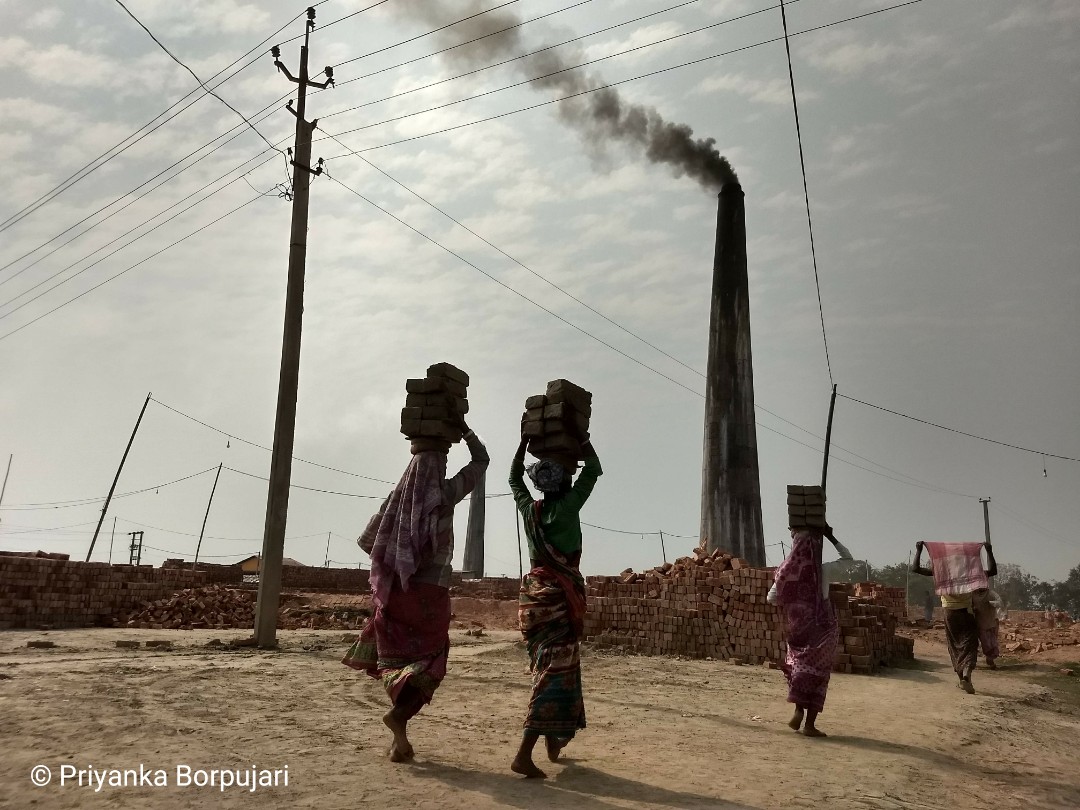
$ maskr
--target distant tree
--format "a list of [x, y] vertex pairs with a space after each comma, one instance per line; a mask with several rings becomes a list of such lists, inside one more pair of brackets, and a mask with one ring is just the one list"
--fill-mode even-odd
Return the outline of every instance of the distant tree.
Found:
[[893, 587], [906, 587], [909, 579], [909, 567], [907, 563], [902, 562], [892, 564], [879, 568], [873, 568], [873, 575], [874, 581]]
[[999, 563], [998, 568], [998, 574], [993, 588], [1001, 597], [1008, 608], [1016, 610], [1033, 610], [1044, 606], [1044, 600], [1048, 595], [1047, 590], [1037, 578], [1023, 570], [1020, 565], [1009, 563]]

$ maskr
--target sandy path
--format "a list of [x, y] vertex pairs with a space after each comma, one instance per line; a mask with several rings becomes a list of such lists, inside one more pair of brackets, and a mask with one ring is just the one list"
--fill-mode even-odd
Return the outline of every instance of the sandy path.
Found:
[[[241, 636], [220, 631], [100, 630], [0, 633], [0, 688], [0, 808], [161, 808], [232, 807], [349, 809], [366, 806], [421, 808], [855, 808], [1074, 808], [1080, 805], [1080, 779], [1076, 743], [1080, 736], [1080, 711], [1034, 681], [1035, 669], [976, 673], [977, 696], [966, 696], [953, 686], [943, 648], [919, 643], [920, 666], [873, 677], [835, 675], [821, 726], [833, 736], [823, 741], [805, 739], [785, 727], [790, 713], [780, 672], [716, 662], [587, 654], [584, 661], [588, 728], [569, 746], [566, 763], [548, 766], [547, 782], [526, 782], [507, 771], [530, 690], [526, 658], [513, 632], [494, 632], [476, 640], [454, 630], [450, 676], [414, 725], [415, 765], [391, 765], [386, 759], [387, 734], [379, 719], [387, 704], [381, 685], [340, 665], [341, 632], [284, 631], [282, 650], [269, 653], [207, 649], [206, 640]], [[64, 763], [79, 767], [167, 769], [170, 786], [162, 787], [33, 787], [28, 774], [34, 765], [47, 764], [57, 775]], [[250, 792], [175, 786], [175, 767], [182, 762], [196, 768], [289, 767], [289, 785]], [[116, 639], [174, 638], [173, 651], [119, 650], [113, 644]], [[57, 649], [26, 649], [31, 639], [53, 640]]]

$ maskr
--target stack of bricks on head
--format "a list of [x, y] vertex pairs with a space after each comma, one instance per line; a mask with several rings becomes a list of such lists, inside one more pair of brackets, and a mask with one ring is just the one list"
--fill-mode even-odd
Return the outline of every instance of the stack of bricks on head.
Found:
[[468, 413], [467, 389], [470, 379], [465, 372], [448, 363], [438, 363], [428, 367], [426, 378], [410, 379], [406, 381], [406, 405], [401, 412], [401, 433], [410, 439], [413, 453], [431, 450], [447, 452], [452, 444], [460, 442], [463, 436], [458, 419]]
[[591, 414], [592, 393], [564, 379], [558, 379], [548, 382], [545, 394], [530, 397], [526, 400], [521, 425], [522, 436], [528, 439], [527, 449], [536, 458], [556, 461], [569, 470], [575, 470], [582, 457], [582, 445], [589, 440], [589, 425]]

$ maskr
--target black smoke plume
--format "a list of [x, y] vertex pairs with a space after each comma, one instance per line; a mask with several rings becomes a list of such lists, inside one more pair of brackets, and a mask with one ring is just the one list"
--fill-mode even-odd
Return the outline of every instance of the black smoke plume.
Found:
[[[670, 165], [678, 175], [688, 175], [710, 190], [717, 190], [727, 182], [737, 182], [737, 176], [727, 160], [715, 148], [715, 138], [694, 138], [691, 126], [667, 121], [652, 107], [627, 102], [598, 76], [582, 70], [567, 70], [585, 59], [578, 48], [568, 47], [547, 50], [510, 63], [524, 77], [541, 76], [530, 83], [538, 89], [554, 90], [567, 100], [555, 105], [561, 120], [581, 133], [591, 147], [617, 141], [636, 149], [652, 162]], [[437, 33], [441, 47], [449, 47], [488, 35], [483, 39], [446, 52], [443, 56], [456, 69], [472, 69], [519, 55], [528, 49], [522, 40], [519, 17], [505, 9], [478, 16]], [[402, 0], [391, 5], [397, 12], [435, 28], [481, 11], [491, 6], [477, 0], [450, 3], [431, 0]]]

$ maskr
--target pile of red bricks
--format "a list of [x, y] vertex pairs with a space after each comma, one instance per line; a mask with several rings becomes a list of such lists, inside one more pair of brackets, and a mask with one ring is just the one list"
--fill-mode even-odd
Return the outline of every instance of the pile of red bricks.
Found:
[[[618, 648], [645, 655], [681, 655], [694, 658], [734, 659], [751, 664], [781, 661], [786, 653], [782, 611], [765, 600], [774, 576], [775, 568], [750, 568], [745, 561], [718, 553], [707, 555], [695, 549], [695, 555], [639, 574], [628, 569], [615, 577], [588, 577], [588, 611], [585, 623], [585, 638], [601, 648]], [[869, 595], [856, 595], [854, 586], [835, 584], [830, 586], [830, 600], [836, 610], [840, 635], [834, 667], [836, 671], [871, 674], [880, 666], [914, 658], [912, 640], [894, 635], [898, 617], [892, 604], [896, 595], [882, 591]]]
[[[147, 603], [143, 608], [126, 619], [126, 626], [146, 629], [253, 629], [256, 603], [256, 591], [213, 585], [207, 587], [183, 589], [166, 598]], [[280, 608], [278, 625], [279, 629], [358, 629], [371, 611], [355, 608], [310, 606], [308, 598], [285, 594], [280, 598], [284, 605]]]
[[59, 628], [112, 625], [114, 617], [144, 602], [160, 598], [179, 589], [203, 583], [200, 574], [180, 569], [157, 569], [147, 566], [114, 565], [56, 559], [45, 557], [2, 555], [0, 559], [0, 629], [48, 626]]
[[256, 596], [254, 591], [228, 588], [220, 585], [212, 585], [207, 587], [182, 589], [165, 598], [146, 603], [143, 608], [127, 618], [126, 626], [146, 629], [253, 628]]
[[904, 589], [881, 586], [874, 583], [862, 583], [855, 585], [844, 583], [830, 583], [830, 600], [836, 612], [839, 626], [839, 639], [834, 662], [834, 671], [861, 674], [873, 674], [882, 666], [892, 665], [899, 661], [914, 659], [914, 639], [895, 635], [895, 629], [904, 609]]
[[699, 658], [739, 659], [749, 664], [780, 660], [783, 654], [782, 619], [779, 610], [765, 601], [775, 569], [750, 569], [743, 560], [718, 553], [707, 555], [698, 553], [640, 574], [628, 570], [616, 577], [588, 577], [588, 612], [585, 624], [585, 637], [600, 647], [618, 647], [646, 655], [668, 654]]
[[887, 607], [896, 618], [901, 619], [905, 617], [907, 612], [906, 599], [906, 592], [904, 588], [887, 586], [874, 582], [861, 582], [854, 585], [853, 595], [857, 598], [870, 600], [875, 604]]

